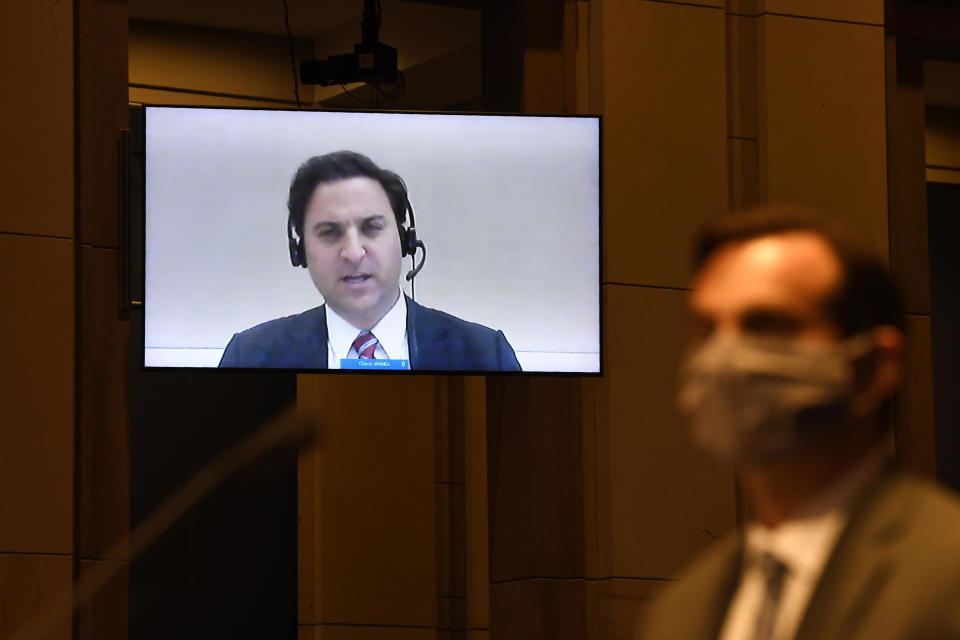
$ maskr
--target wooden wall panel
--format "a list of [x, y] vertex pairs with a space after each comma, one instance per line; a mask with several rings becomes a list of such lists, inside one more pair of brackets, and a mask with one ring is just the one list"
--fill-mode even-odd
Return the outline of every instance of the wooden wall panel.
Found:
[[689, 273], [686, 247], [691, 231], [705, 219], [727, 208], [727, 189], [725, 19], [723, 9], [682, 4], [606, 0], [602, 7], [603, 35], [604, 189], [605, 228], [604, 232], [605, 274], [606, 281], [661, 286], [684, 286]]
[[668, 1], [672, 1], [678, 4], [685, 4], [695, 6], [699, 6], [717, 8], [724, 8], [724, 0], [691, 0], [689, 1], [685, 0], [681, 1], [673, 0], [666, 0]]
[[438, 640], [437, 632], [431, 629], [349, 626], [299, 626], [297, 640]]
[[736, 15], [726, 15], [726, 22], [727, 126], [729, 137], [754, 139], [758, 138], [757, 47], [757, 18]]
[[726, 0], [725, 7], [728, 14], [744, 16], [756, 16], [760, 11], [760, 6], [763, 0]]
[[960, 108], [944, 108], [928, 107], [926, 111], [925, 126], [925, 138], [926, 164], [960, 171]]
[[933, 367], [931, 356], [931, 321], [929, 316], [912, 315], [907, 317], [907, 373], [895, 406], [895, 440], [897, 460], [909, 469], [932, 478], [936, 476], [936, 433], [934, 428]]
[[181, 91], [149, 89], [137, 87], [130, 87], [129, 94], [129, 100], [133, 103], [163, 105], [238, 107], [255, 108], [268, 108], [289, 109], [292, 105], [286, 102], [257, 99], [231, 98], [219, 95], [211, 95], [200, 92], [185, 92]]
[[486, 401], [486, 379], [482, 377], [470, 377], [465, 379], [463, 397], [465, 469], [465, 560], [467, 607], [467, 628], [474, 630], [490, 630], [490, 607], [488, 489], [488, 462], [486, 436], [487, 426]]
[[490, 525], [490, 580], [494, 584], [534, 577], [582, 577], [584, 569], [583, 506], [584, 487], [582, 469], [582, 402], [588, 401], [575, 378], [510, 378], [487, 379]]
[[72, 240], [65, 240], [0, 234], [0, 295], [4, 308], [0, 318], [0, 401], [3, 427], [0, 431], [0, 536], [0, 551], [11, 551], [70, 554], [73, 550], [74, 403], [74, 249]]
[[887, 123], [887, 147], [890, 248], [890, 267], [902, 287], [903, 301], [906, 311], [916, 314], [929, 314], [931, 310], [929, 237], [924, 169], [925, 155], [925, 120], [923, 76], [924, 72], [922, 42], [916, 39], [901, 38], [891, 34], [886, 37], [885, 46]]
[[[583, 446], [583, 406], [593, 401], [577, 379], [492, 377], [485, 381], [486, 449], [488, 460], [489, 542], [489, 618], [490, 638], [541, 637], [583, 637], [585, 548], [584, 499]], [[578, 97], [576, 90], [591, 66], [586, 58], [593, 55], [588, 35], [587, 20], [580, 6], [538, 0], [526, 0], [522, 3], [506, 3], [484, 11], [484, 107], [551, 113], [571, 112], [586, 104], [586, 96]], [[482, 619], [484, 601], [469, 605], [471, 615]], [[513, 36], [505, 46], [496, 35]]]
[[720, 535], [734, 528], [736, 511], [733, 471], [692, 445], [675, 408], [676, 378], [684, 343], [685, 292], [638, 287], [606, 287], [606, 345], [629, 344], [629, 350], [610, 349], [608, 374], [598, 386], [598, 467], [609, 475], [601, 477], [600, 494], [610, 496], [600, 511], [600, 521], [609, 528], [600, 534], [600, 570], [603, 577], [667, 578], [675, 576], [682, 566]]
[[462, 483], [456, 484], [437, 483], [437, 529], [436, 533], [437, 577], [436, 583], [437, 603], [437, 627], [445, 629], [466, 629], [467, 598], [465, 545], [466, 541], [465, 488]]
[[435, 395], [437, 418], [434, 471], [437, 502], [436, 509], [436, 555], [437, 577], [436, 583], [437, 605], [437, 629], [464, 631], [467, 627], [466, 538], [466, 505], [464, 429], [464, 383], [462, 377], [435, 377]]
[[759, 12], [827, 20], [862, 23], [874, 25], [883, 25], [884, 13], [884, 0], [845, 0], [841, 2], [834, 0], [756, 0], [757, 6]]
[[77, 55], [78, 76], [83, 79], [77, 86], [77, 126], [80, 134], [78, 152], [79, 202], [78, 229], [80, 241], [98, 246], [119, 248], [121, 232], [120, 214], [121, 210], [120, 130], [128, 128], [128, 18], [127, 3], [114, 0], [75, 0], [78, 4]]
[[601, 638], [605, 640], [633, 640], [635, 631], [642, 617], [660, 591], [669, 584], [664, 581], [609, 578], [587, 584], [588, 598], [588, 624], [590, 628], [588, 638]]
[[73, 2], [40, 3], [28, 0], [20, 0], [0, 4], [0, 24], [5, 25], [0, 43], [0, 59], [7, 60], [5, 81], [11, 90], [5, 91], [0, 114], [0, 137], [4, 142], [5, 168], [0, 174], [0, 182], [6, 201], [0, 209], [0, 231], [72, 238], [74, 231], [74, 109]]
[[[37, 555], [13, 555], [0, 553], [0, 600], [2, 604], [0, 611], [0, 637], [8, 638], [28, 624], [39, 623], [37, 616], [45, 613], [49, 602], [63, 593], [70, 585], [72, 577], [72, 559], [67, 556]], [[40, 636], [37, 640], [71, 640], [71, 622], [69, 616], [53, 624], [49, 632]]]
[[586, 582], [582, 580], [565, 580], [532, 578], [495, 585], [491, 592], [491, 605], [496, 614], [492, 621], [492, 638], [549, 638], [553, 640], [580, 640], [587, 637], [586, 598]]
[[[287, 40], [282, 37], [141, 21], [132, 21], [130, 29], [130, 81], [136, 88], [185, 89], [244, 97], [271, 100], [295, 106]], [[310, 41], [297, 40], [298, 58], [305, 59], [312, 55]], [[311, 87], [300, 86], [301, 101], [308, 105], [313, 99]]]
[[759, 178], [759, 142], [754, 140], [731, 138], [728, 143], [729, 191], [729, 205], [731, 210], [740, 210], [761, 204]]
[[960, 184], [960, 169], [949, 169], [927, 168], [925, 173], [926, 181], [930, 183]]
[[126, 639], [129, 616], [128, 549], [110, 550], [128, 533], [130, 517], [129, 434], [129, 322], [120, 293], [123, 196], [120, 131], [129, 127], [127, 85], [128, 3], [111, 0], [76, 0], [76, 65], [78, 81], [76, 94], [77, 150], [77, 245], [78, 288], [76, 294], [78, 370], [76, 384], [78, 399], [76, 420], [77, 446], [76, 536], [75, 549], [79, 556], [79, 576], [106, 566], [121, 573], [79, 610], [75, 631], [77, 638]]
[[[79, 550], [81, 557], [106, 559], [109, 550], [128, 532], [130, 519], [129, 418], [129, 398], [130, 326], [126, 312], [121, 310], [119, 288], [120, 268], [118, 251], [84, 246], [80, 250], [81, 288], [80, 360], [83, 364], [79, 391], [81, 396], [79, 426], [81, 432], [79, 463], [80, 467], [78, 500]], [[126, 559], [126, 550], [111, 560]]]
[[437, 376], [435, 380], [435, 397], [439, 426], [436, 435], [435, 481], [439, 484], [454, 484], [463, 485], [465, 481], [465, 425], [466, 417], [462, 411], [465, 400], [465, 381], [463, 377], [455, 376]]
[[116, 570], [119, 564], [122, 570], [104, 586], [88, 604], [78, 607], [77, 622], [75, 640], [124, 640], [128, 637], [129, 615], [129, 588], [128, 563], [124, 561], [108, 560], [80, 560], [80, 576], [90, 571], [102, 571], [106, 567]]
[[759, 119], [761, 196], [770, 202], [789, 202], [810, 206], [856, 230], [864, 244], [884, 256], [888, 252], [886, 173], [886, 139], [883, 28], [874, 26], [765, 15], [759, 18]]
[[323, 431], [319, 448], [301, 456], [299, 485], [300, 551], [300, 624], [413, 626], [434, 628], [436, 620], [437, 592], [437, 496], [434, 480], [436, 411], [434, 378], [427, 376], [408, 377], [365, 375], [298, 376], [298, 406], [319, 416]]

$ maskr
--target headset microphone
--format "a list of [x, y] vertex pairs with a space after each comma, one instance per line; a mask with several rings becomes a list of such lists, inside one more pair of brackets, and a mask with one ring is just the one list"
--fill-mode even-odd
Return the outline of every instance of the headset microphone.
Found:
[[[420, 271], [423, 267], [426, 259], [426, 251], [425, 246], [422, 241], [416, 240], [415, 244], [415, 248], [419, 248], [423, 254], [419, 264], [416, 265], [415, 250], [410, 252], [411, 259], [414, 263], [414, 268], [407, 273], [405, 277], [406, 281], [411, 281]], [[410, 231], [413, 231], [412, 227]]]

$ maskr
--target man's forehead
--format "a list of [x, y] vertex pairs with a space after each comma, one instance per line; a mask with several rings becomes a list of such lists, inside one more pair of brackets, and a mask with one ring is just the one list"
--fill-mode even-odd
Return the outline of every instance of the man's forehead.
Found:
[[393, 216], [392, 207], [384, 188], [375, 180], [364, 175], [319, 183], [316, 187], [306, 207], [306, 217], [314, 221], [323, 220], [340, 220], [349, 219], [357, 221], [381, 216], [385, 218]]
[[842, 269], [839, 259], [829, 243], [816, 233], [805, 231], [791, 231], [729, 243], [717, 249], [707, 260], [696, 275], [691, 302], [693, 306], [721, 304], [747, 304], [751, 301], [795, 305], [820, 303], [839, 285]]

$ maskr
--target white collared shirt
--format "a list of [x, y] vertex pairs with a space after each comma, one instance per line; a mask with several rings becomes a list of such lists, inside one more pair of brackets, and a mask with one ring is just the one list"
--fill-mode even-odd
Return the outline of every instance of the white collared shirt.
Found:
[[772, 636], [774, 640], [790, 640], [795, 637], [811, 597], [842, 531], [848, 522], [850, 506], [881, 473], [888, 457], [885, 447], [881, 446], [868, 454], [851, 470], [793, 518], [772, 528], [756, 523], [748, 524], [744, 532], [745, 544], [743, 564], [740, 583], [732, 599], [719, 636], [719, 640], [740, 640], [752, 638], [766, 588], [765, 578], [758, 560], [768, 552], [787, 567]]
[[[409, 359], [408, 344], [406, 330], [407, 307], [405, 297], [401, 291], [396, 302], [391, 308], [370, 331], [379, 341], [374, 354], [377, 359]], [[326, 319], [328, 338], [328, 356], [327, 360], [329, 369], [339, 369], [341, 358], [358, 358], [358, 353], [353, 347], [353, 342], [363, 330], [355, 327], [336, 313], [328, 304], [326, 310]]]

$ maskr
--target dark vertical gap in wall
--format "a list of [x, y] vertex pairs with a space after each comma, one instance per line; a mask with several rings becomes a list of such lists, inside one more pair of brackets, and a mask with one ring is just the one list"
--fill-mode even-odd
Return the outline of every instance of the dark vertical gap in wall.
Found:
[[523, 110], [524, 49], [523, 28], [523, 2], [494, 2], [484, 6], [481, 17], [481, 100], [483, 110], [491, 112], [519, 112]]
[[936, 461], [937, 479], [944, 484], [960, 491], [960, 406], [956, 401], [960, 395], [960, 377], [956, 364], [960, 359], [960, 298], [957, 294], [960, 283], [960, 253], [956, 250], [960, 242], [960, 185], [929, 183], [927, 190], [927, 202], [930, 243], [931, 313]]
[[[83, 366], [81, 345], [82, 327], [81, 285], [82, 281], [80, 244], [82, 228], [80, 221], [83, 200], [80, 191], [81, 179], [83, 139], [81, 127], [81, 104], [82, 92], [75, 89], [73, 93], [73, 143], [74, 147], [73, 190], [74, 209], [73, 214], [73, 306], [74, 310], [73, 329], [74, 393], [73, 420], [72, 537], [71, 579], [74, 583], [79, 579], [81, 570], [80, 558], [81, 552], [81, 518], [82, 456], [81, 423]], [[79, 45], [81, 41], [80, 19], [82, 11], [86, 8], [81, 1], [73, 2], [72, 12], [73, 64], [73, 77], [74, 87], [82, 87], [81, 62], [82, 50]], [[71, 637], [80, 637], [80, 612], [75, 610], [71, 617]]]
[[[204, 499], [132, 563], [130, 573], [130, 637], [141, 640], [194, 637], [295, 638], [297, 615], [297, 554], [296, 453], [288, 450], [269, 454], [225, 482]], [[130, 472], [131, 528], [136, 525], [191, 476], [224, 451], [296, 400], [296, 376], [291, 373], [264, 373], [209, 370], [146, 370], [142, 369], [142, 313], [132, 314], [131, 367]]]

